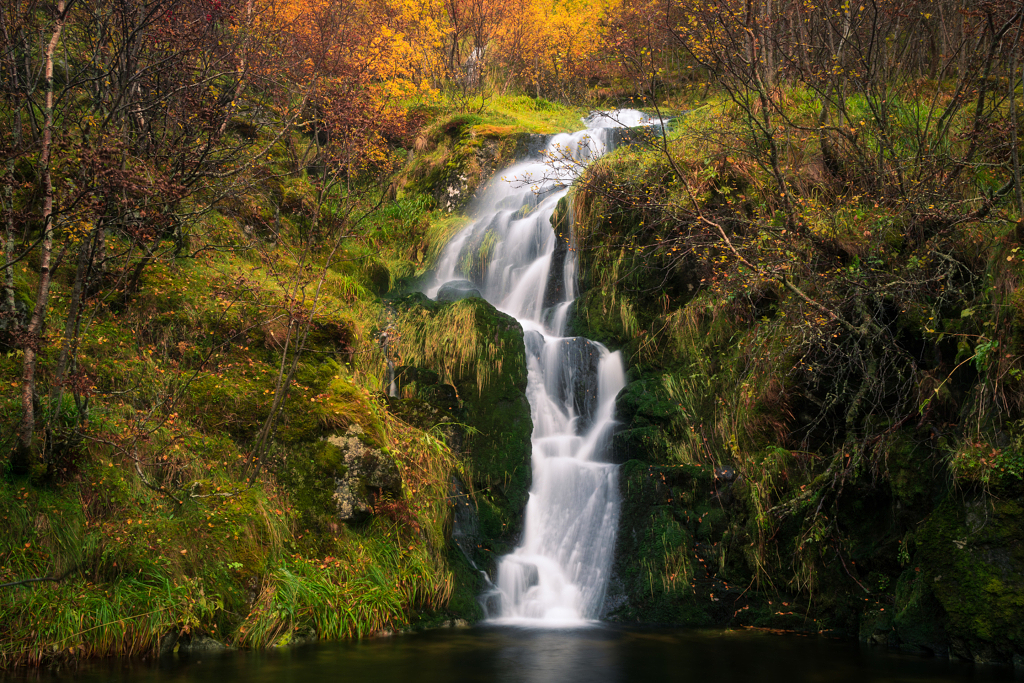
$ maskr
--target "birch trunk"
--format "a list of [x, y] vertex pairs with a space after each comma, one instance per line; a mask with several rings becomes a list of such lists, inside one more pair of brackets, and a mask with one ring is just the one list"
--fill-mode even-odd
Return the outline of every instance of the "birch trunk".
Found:
[[38, 349], [45, 322], [51, 279], [51, 261], [53, 248], [54, 190], [51, 169], [51, 156], [53, 141], [54, 109], [54, 58], [65, 22], [68, 8], [65, 0], [58, 0], [53, 32], [45, 49], [45, 103], [41, 150], [39, 159], [43, 188], [43, 200], [42, 215], [44, 232], [41, 247], [39, 280], [34, 309], [25, 332], [21, 398], [23, 413], [18, 432], [18, 444], [12, 459], [12, 466], [16, 473], [23, 474], [29, 471], [35, 458], [34, 450], [35, 430], [35, 385]]

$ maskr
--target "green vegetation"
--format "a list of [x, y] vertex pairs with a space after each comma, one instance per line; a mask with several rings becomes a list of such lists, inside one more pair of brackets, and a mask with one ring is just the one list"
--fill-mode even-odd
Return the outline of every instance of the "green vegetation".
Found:
[[[999, 620], [1019, 609], [1021, 559], [1013, 555], [1021, 491], [1021, 328], [1018, 251], [1021, 213], [991, 169], [1005, 163], [1003, 148], [993, 147], [941, 194], [925, 191], [942, 159], [918, 168], [921, 113], [912, 97], [891, 104], [902, 113], [886, 131], [865, 121], [854, 146], [832, 171], [822, 168], [822, 140], [812, 133], [819, 113], [807, 89], [784, 87], [776, 92], [780, 131], [770, 137], [782, 162], [773, 169], [740, 95], [722, 95], [678, 119], [667, 140], [653, 134], [606, 157], [585, 173], [574, 193], [583, 293], [576, 306], [575, 330], [625, 352], [632, 381], [617, 403], [616, 455], [624, 465], [624, 525], [618, 548], [620, 606], [612, 618], [698, 625], [740, 625], [843, 633], [917, 652], [946, 653], [979, 661], [1009, 661], [1022, 646], [1019, 633]], [[917, 177], [921, 191], [892, 196], [860, 162], [876, 159], [883, 144], [900, 172]], [[950, 166], [970, 152], [971, 114], [950, 118], [952, 142], [942, 149]], [[868, 105], [851, 95], [850, 110]], [[943, 108], [951, 94], [934, 94]]]
[[[466, 218], [461, 211], [489, 178], [546, 134], [575, 129], [588, 104], [641, 106], [674, 117], [667, 131], [629, 131], [620, 149], [584, 171], [553, 221], [564, 248], [576, 251], [581, 293], [570, 321], [576, 332], [624, 352], [630, 384], [618, 399], [614, 452], [622, 464], [623, 509], [611, 619], [831, 632], [913, 651], [1006, 663], [1024, 656], [1024, 544], [1024, 251], [1024, 102], [1020, 54], [1024, 8], [1013, 2], [748, 2], [739, 13], [734, 1], [511, 3], [482, 16], [480, 3], [451, 2], [432, 20], [422, 4], [154, 0], [141, 11], [115, 3], [7, 2], [0, 10], [6, 45], [0, 53], [0, 211], [4, 232], [0, 292], [0, 406], [0, 523], [0, 668], [103, 655], [154, 655], [214, 639], [234, 647], [266, 647], [392, 631], [478, 616], [479, 573], [517, 540], [530, 481], [525, 349], [518, 323], [477, 298], [439, 304], [412, 292]], [[483, 230], [463, 264], [470, 279], [483, 273], [495, 241]]]
[[[295, 151], [311, 144], [310, 137], [297, 134], [272, 144], [258, 174], [238, 193], [224, 196], [189, 223], [188, 251], [162, 253], [150, 260], [130, 295], [103, 286], [82, 300], [74, 372], [58, 394], [52, 378], [61, 339], [46, 344], [40, 357], [44, 444], [30, 472], [18, 474], [7, 460], [0, 489], [0, 518], [8, 528], [0, 547], [0, 619], [0, 662], [4, 666], [109, 654], [153, 654], [208, 636], [237, 647], [264, 647], [315, 638], [355, 637], [480, 613], [474, 597], [478, 575], [451, 540], [451, 481], [462, 481], [482, 519], [474, 540], [476, 561], [486, 566], [509, 547], [519, 527], [529, 481], [529, 416], [521, 329], [480, 299], [439, 306], [423, 298], [387, 299], [420, 276], [462, 219], [438, 208], [427, 184], [418, 192], [408, 188], [378, 207], [374, 195], [289, 171]], [[340, 516], [337, 487], [347, 474], [346, 452], [332, 445], [354, 429], [370, 453], [394, 462], [400, 477], [398, 489], [361, 486], [361, 507], [370, 513], [350, 520]], [[424, 136], [440, 135], [447, 154], [475, 163], [507, 163], [516, 135], [489, 142], [472, 132], [452, 138], [440, 130], [463, 130], [465, 115], [437, 110]], [[541, 118], [514, 118], [525, 105], [512, 99], [497, 114], [473, 115], [474, 126], [513, 125], [520, 131], [538, 127], [544, 116], [578, 119], [579, 111], [555, 106], [536, 107]], [[59, 270], [51, 289], [52, 321], [69, 318], [74, 298], [74, 271]], [[17, 396], [8, 392], [0, 407], [11, 443], [20, 414]], [[10, 340], [0, 360], [5, 377], [16, 378], [23, 357]], [[16, 294], [23, 297], [38, 280], [29, 263], [14, 269]], [[385, 397], [389, 361], [402, 365], [400, 398]], [[413, 177], [421, 163], [418, 155], [406, 172]], [[387, 348], [378, 339], [385, 330], [393, 336]]]

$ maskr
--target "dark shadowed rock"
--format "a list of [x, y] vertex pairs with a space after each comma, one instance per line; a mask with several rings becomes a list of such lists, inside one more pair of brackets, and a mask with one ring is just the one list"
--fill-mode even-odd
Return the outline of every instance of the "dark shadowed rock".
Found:
[[565, 261], [569, 250], [571, 233], [571, 224], [569, 206], [567, 200], [563, 197], [558, 203], [554, 212], [551, 217], [551, 222], [556, 238], [555, 248], [551, 260], [544, 296], [543, 305], [549, 307], [556, 305], [566, 300], [565, 277]]
[[221, 653], [228, 649], [223, 643], [205, 635], [195, 635], [190, 637], [182, 637], [178, 639], [176, 649], [179, 655], [184, 656], [194, 656]]

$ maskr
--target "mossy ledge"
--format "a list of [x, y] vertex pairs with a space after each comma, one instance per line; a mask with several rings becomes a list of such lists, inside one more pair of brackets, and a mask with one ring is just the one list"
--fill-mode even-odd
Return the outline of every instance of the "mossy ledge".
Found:
[[[575, 189], [573, 242], [580, 259], [581, 294], [570, 321], [574, 331], [624, 352], [630, 382], [618, 399], [615, 454], [622, 467], [623, 514], [614, 576], [605, 609], [610, 620], [695, 626], [755, 627], [839, 635], [910, 652], [984, 662], [1021, 664], [1024, 651], [1018, 617], [1024, 604], [1024, 567], [1020, 531], [1024, 526], [1024, 422], [1021, 397], [1023, 322], [1014, 212], [995, 229], [954, 220], [952, 204], [920, 233], [927, 206], [836, 198], [866, 177], [814, 175], [796, 163], [780, 171], [789, 181], [800, 224], [792, 230], [764, 188], [772, 184], [756, 144], [745, 135], [743, 110], [724, 98], [680, 118], [667, 140], [625, 146], [591, 167]], [[793, 140], [786, 153], [799, 162], [818, 153], [816, 140]]]
[[[202, 234], [191, 238], [198, 255], [182, 253], [148, 261], [135, 291], [90, 293], [91, 319], [79, 335], [77, 384], [60, 395], [50, 383], [60, 344], [44, 345], [39, 401], [46, 437], [28, 474], [17, 473], [6, 460], [0, 485], [0, 518], [8, 530], [0, 541], [0, 603], [0, 666], [52, 663], [88, 657], [189, 653], [205, 647], [258, 648], [389, 633], [479, 617], [480, 572], [517, 543], [530, 482], [530, 418], [522, 328], [479, 297], [441, 305], [404, 291], [412, 287], [462, 218], [435, 204], [433, 180], [421, 178], [382, 209], [355, 190], [337, 206], [309, 172], [288, 172], [295, 149], [316, 147], [313, 134], [298, 132], [269, 144], [267, 163], [243, 193], [226, 195], [201, 220]], [[507, 131], [478, 115], [468, 130], [460, 114], [439, 113], [423, 132], [459, 130], [444, 151], [474, 166], [477, 185], [533, 138], [529, 128], [499, 116]], [[54, 319], [68, 315], [74, 279], [64, 268], [53, 283]], [[14, 337], [0, 328], [0, 368], [12, 379], [21, 370]], [[18, 299], [29, 299], [38, 275], [25, 267], [14, 282]], [[20, 414], [16, 397], [7, 395], [0, 408], [11, 435]], [[338, 215], [343, 203], [365, 213], [354, 234]], [[421, 172], [412, 136], [408, 178]], [[390, 367], [395, 369], [396, 396], [389, 395]], [[317, 292], [297, 302], [293, 291]]]

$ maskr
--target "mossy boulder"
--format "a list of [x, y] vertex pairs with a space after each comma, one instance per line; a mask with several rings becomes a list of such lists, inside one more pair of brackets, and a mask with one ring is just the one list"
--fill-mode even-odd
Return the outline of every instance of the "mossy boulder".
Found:
[[403, 496], [401, 475], [397, 464], [392, 456], [376, 446], [362, 431], [358, 425], [353, 425], [343, 434], [328, 435], [320, 441], [291, 445], [283, 456], [277, 471], [278, 479], [289, 491], [303, 527], [322, 531], [336, 529], [339, 522], [358, 523], [370, 518], [379, 500], [398, 500]]
[[671, 446], [667, 430], [677, 407], [662, 393], [659, 379], [645, 378], [632, 380], [616, 399], [615, 415], [622, 425], [613, 438], [613, 459], [617, 462], [625, 462], [632, 459], [637, 459], [660, 464], [667, 460]]
[[514, 318], [497, 310], [484, 299], [473, 297], [450, 302], [434, 302], [421, 295], [409, 295], [393, 302], [400, 321], [406, 321], [402, 338], [418, 340], [415, 346], [403, 347], [406, 364], [396, 368], [396, 381], [399, 397], [390, 401], [391, 410], [397, 414], [421, 416], [428, 421], [462, 426], [446, 436], [450, 445], [464, 456], [469, 481], [464, 482], [475, 518], [465, 542], [460, 544], [478, 569], [491, 569], [495, 558], [512, 550], [519, 538], [531, 480], [531, 439], [533, 425], [526, 393], [527, 367], [522, 327]]
[[919, 568], [911, 567], [902, 574], [897, 587], [895, 609], [891, 610], [893, 631], [897, 641], [895, 645], [902, 650], [919, 654], [948, 655], [948, 637], [944, 625], [946, 618], [945, 610], [935, 596], [927, 578], [921, 575]]
[[1024, 511], [1018, 499], [976, 494], [964, 500], [952, 495], [942, 502], [929, 517], [917, 535], [917, 550], [912, 561], [920, 576], [945, 613], [951, 654], [978, 662], [1009, 662], [1024, 653], [1024, 624], [1020, 617], [1024, 610]]
[[705, 499], [715, 476], [712, 471], [692, 466], [670, 467], [652, 465], [642, 460], [632, 459], [623, 464], [620, 474], [620, 489], [622, 497], [621, 520], [613, 569], [613, 577], [605, 607], [609, 619], [617, 621], [657, 623], [691, 626], [708, 626], [724, 623], [720, 600], [708, 599], [713, 595], [723, 595], [728, 589], [712, 575], [719, 565], [717, 554], [725, 524], [725, 515], [720, 507], [710, 508]]
[[529, 403], [526, 397], [527, 371], [522, 328], [514, 318], [500, 312], [482, 298], [462, 301], [475, 307], [478, 330], [492, 345], [506, 350], [505, 357], [501, 359], [502, 372], [494, 374], [486, 385], [479, 387], [476, 372], [470, 369], [455, 376], [453, 383], [463, 401], [462, 412], [464, 423], [470, 428], [464, 446], [473, 480], [479, 517], [480, 547], [475, 562], [489, 568], [495, 558], [511, 550], [519, 539], [531, 478], [531, 438], [533, 426]]

